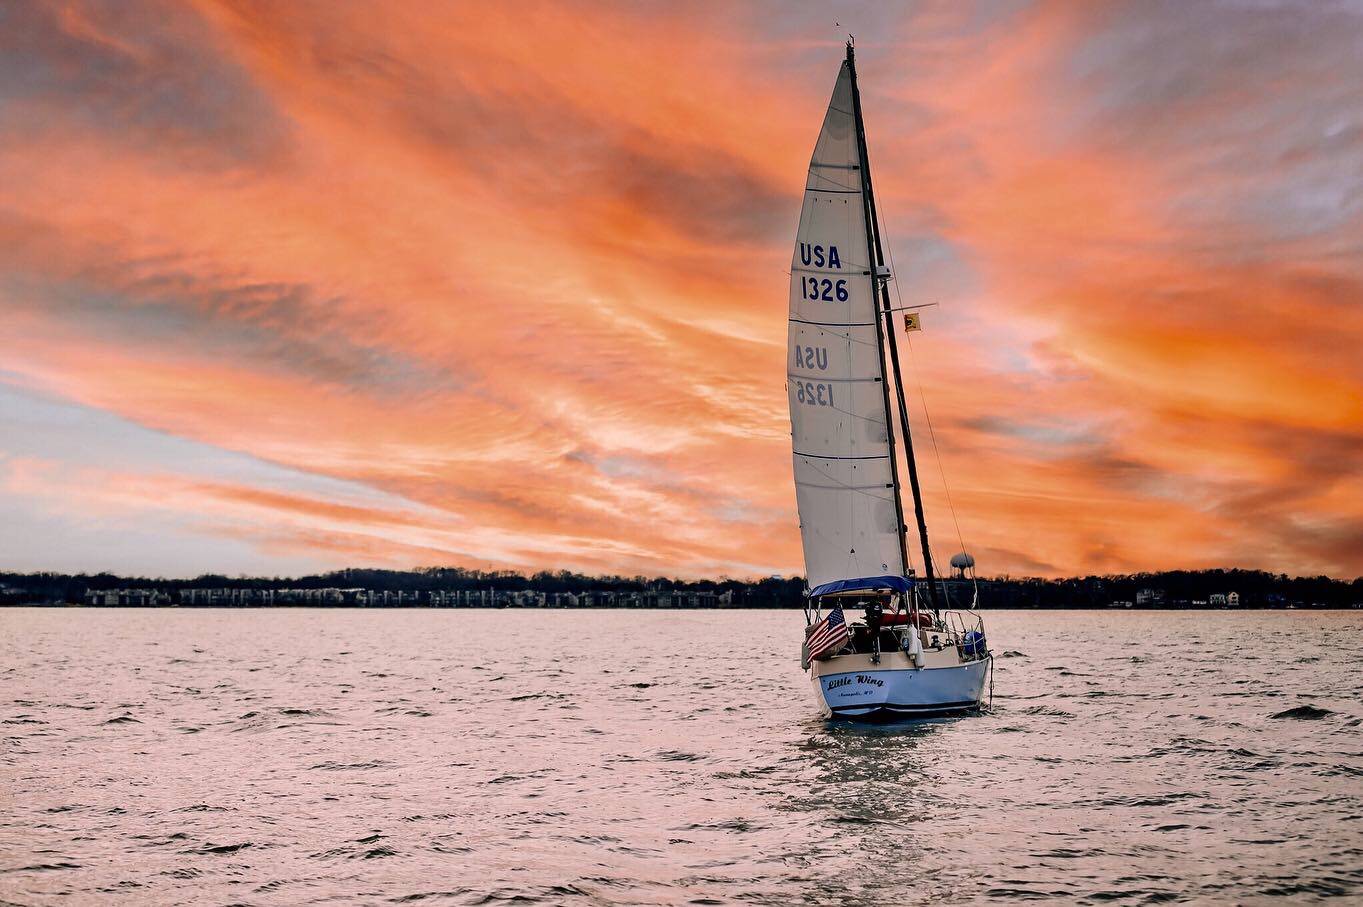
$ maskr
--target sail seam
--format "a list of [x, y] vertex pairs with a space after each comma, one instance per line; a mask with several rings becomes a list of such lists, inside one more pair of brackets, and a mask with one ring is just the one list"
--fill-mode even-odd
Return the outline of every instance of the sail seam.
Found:
[[867, 491], [874, 490], [893, 489], [891, 484], [880, 484], [864, 486], [854, 486], [841, 484], [827, 485], [796, 481], [795, 486], [800, 487], [826, 490], [849, 491], [857, 492], [877, 500], [891, 500], [887, 497], [866, 494]]
[[888, 455], [860, 456], [829, 456], [805, 453], [797, 451], [792, 452], [797, 456], [830, 460], [881, 460], [888, 459]]
[[830, 327], [875, 327], [877, 322], [854, 323], [820, 322], [808, 321], [789, 317], [788, 322], [817, 326]]
[[877, 383], [883, 379], [876, 377], [846, 378], [839, 378], [820, 375], [793, 373], [787, 373], [787, 378], [800, 379], [807, 379], [821, 382], [836, 383]]
[[832, 274], [848, 276], [868, 276], [871, 272], [864, 267], [858, 266], [854, 266], [850, 269], [825, 269], [809, 268], [801, 266], [792, 266], [791, 271], [812, 274]]

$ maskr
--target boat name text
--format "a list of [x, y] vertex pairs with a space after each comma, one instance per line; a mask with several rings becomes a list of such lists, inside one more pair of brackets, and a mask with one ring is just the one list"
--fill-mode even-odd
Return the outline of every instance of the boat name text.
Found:
[[830, 681], [827, 685], [826, 689], [830, 691], [854, 683], [869, 685], [880, 687], [884, 687], [884, 680], [870, 675], [859, 674], [854, 677], [849, 676], [840, 678]]

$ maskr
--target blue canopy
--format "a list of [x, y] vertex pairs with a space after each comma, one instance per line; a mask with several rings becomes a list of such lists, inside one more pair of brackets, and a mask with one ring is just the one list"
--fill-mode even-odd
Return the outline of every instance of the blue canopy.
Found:
[[905, 576], [885, 575], [881, 576], [839, 580], [819, 585], [810, 591], [809, 597], [813, 598], [834, 593], [877, 590], [887, 589], [904, 593], [910, 592], [913, 587], [913, 580]]

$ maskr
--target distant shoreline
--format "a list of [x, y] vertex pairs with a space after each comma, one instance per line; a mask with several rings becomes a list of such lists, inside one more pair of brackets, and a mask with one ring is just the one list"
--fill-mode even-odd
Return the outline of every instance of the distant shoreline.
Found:
[[[754, 580], [684, 580], [661, 577], [590, 576], [562, 571], [530, 574], [450, 568], [391, 570], [355, 568], [293, 578], [204, 575], [191, 580], [92, 574], [0, 572], [0, 606], [175, 607], [269, 608], [286, 607], [465, 609], [474, 608], [670, 610], [799, 609], [804, 605], [807, 587], [804, 576], [772, 576]], [[985, 610], [1351, 610], [1363, 608], [1363, 579], [1341, 580], [1325, 576], [1294, 577], [1262, 571], [1217, 569], [1049, 579], [1026, 577], [973, 578], [959, 574], [933, 582], [934, 597], [948, 609], [966, 609], [975, 601]]]
[[[236, 611], [305, 610], [328, 611], [665, 611], [705, 612], [716, 611], [800, 611], [802, 606], [777, 605], [759, 606], [703, 607], [681, 606], [641, 607], [599, 605], [489, 606], [485, 607], [414, 605], [368, 606], [338, 604], [324, 605], [291, 604], [269, 605], [91, 605], [63, 602], [0, 603], [0, 609], [38, 608], [59, 610], [178, 611]], [[1201, 613], [1286, 612], [1363, 611], [1363, 604], [1348, 606], [1331, 605], [1222, 607], [1166, 605], [1126, 607], [1106, 606], [983, 606], [978, 609], [983, 612], [1010, 611], [1178, 612]], [[954, 606], [948, 610], [968, 610]]]

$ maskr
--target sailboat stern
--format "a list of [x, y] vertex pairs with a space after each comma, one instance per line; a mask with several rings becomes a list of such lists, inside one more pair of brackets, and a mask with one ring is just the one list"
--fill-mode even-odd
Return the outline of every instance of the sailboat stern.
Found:
[[917, 668], [902, 653], [885, 653], [880, 664], [873, 664], [869, 655], [846, 655], [811, 664], [810, 675], [814, 693], [825, 717], [867, 720], [886, 720], [939, 717], [978, 710], [981, 706], [991, 661], [989, 656], [976, 661]]

